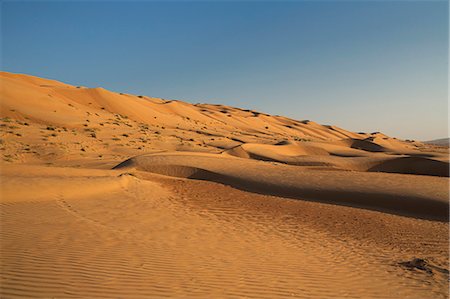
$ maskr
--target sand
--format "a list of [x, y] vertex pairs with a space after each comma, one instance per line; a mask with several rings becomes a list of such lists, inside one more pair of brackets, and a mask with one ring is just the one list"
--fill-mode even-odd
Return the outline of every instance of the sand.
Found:
[[[238, 297], [261, 298], [448, 298], [448, 215], [449, 201], [448, 148], [415, 141], [405, 141], [378, 133], [355, 133], [336, 127], [221, 105], [198, 104], [111, 92], [101, 88], [76, 87], [56, 81], [29, 76], [2, 72], [0, 76], [1, 140], [0, 297], [5, 298], [136, 298], [163, 297], [186, 298], [223, 298]], [[422, 264], [410, 263], [415, 258], [424, 259]]]

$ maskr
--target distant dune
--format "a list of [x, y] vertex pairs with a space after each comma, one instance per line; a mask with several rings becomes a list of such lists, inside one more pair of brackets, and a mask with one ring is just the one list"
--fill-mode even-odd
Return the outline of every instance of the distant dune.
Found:
[[447, 148], [450, 144], [450, 138], [441, 138], [443, 139], [438, 139], [434, 140], [426, 141], [423, 143], [429, 144], [441, 146], [447, 146]]
[[0, 72], [1, 175], [0, 184], [1, 211], [0, 298], [139, 298], [162, 297], [185, 298], [448, 298], [449, 151], [447, 139], [430, 142], [406, 141], [380, 133], [356, 133], [334, 126], [222, 105], [197, 104], [72, 85], [33, 76]]

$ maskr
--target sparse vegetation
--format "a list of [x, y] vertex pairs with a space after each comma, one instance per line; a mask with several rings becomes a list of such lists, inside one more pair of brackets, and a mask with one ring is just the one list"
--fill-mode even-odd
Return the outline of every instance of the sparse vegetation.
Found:
[[299, 136], [294, 136], [293, 139], [294, 141], [307, 142], [312, 141], [311, 139], [298, 137]]

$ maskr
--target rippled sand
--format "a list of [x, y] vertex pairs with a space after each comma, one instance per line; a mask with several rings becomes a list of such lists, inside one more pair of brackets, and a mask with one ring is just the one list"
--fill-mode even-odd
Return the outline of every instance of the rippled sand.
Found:
[[[448, 294], [448, 275], [435, 271], [433, 275], [419, 270], [407, 270], [397, 263], [416, 257], [425, 258], [435, 266], [445, 267], [448, 262], [448, 223], [415, 219], [360, 209], [253, 194], [215, 183], [172, 178], [145, 173], [136, 173], [139, 178], [114, 171], [97, 171], [93, 176], [83, 175], [81, 170], [53, 169], [46, 171], [39, 186], [47, 195], [37, 200], [4, 202], [2, 206], [1, 249], [1, 293], [3, 298], [38, 297], [116, 297], [141, 298], [170, 296], [179, 298], [234, 297], [268, 298], [281, 297], [314, 298], [340, 297], [379, 298], [446, 298]], [[78, 194], [88, 194], [82, 198], [76, 197], [70, 185], [74, 178], [81, 182], [85, 181], [86, 191], [77, 184]], [[110, 184], [92, 193], [90, 185], [94, 179], [102, 179]], [[68, 189], [52, 188], [54, 180], [67, 180]], [[10, 174], [15, 181], [25, 179]]]

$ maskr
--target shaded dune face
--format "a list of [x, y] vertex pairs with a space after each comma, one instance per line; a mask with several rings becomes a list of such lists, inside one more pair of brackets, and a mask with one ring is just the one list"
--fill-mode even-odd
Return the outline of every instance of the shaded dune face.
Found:
[[365, 140], [352, 140], [351, 143], [350, 147], [353, 148], [362, 150], [370, 152], [383, 152], [387, 150], [386, 148], [374, 142], [363, 139]]
[[445, 177], [449, 177], [449, 162], [439, 161], [422, 157], [401, 157], [388, 160], [381, 162], [375, 166], [371, 167], [368, 171], [409, 174], [424, 175], [438, 176]]

